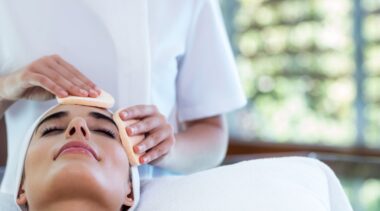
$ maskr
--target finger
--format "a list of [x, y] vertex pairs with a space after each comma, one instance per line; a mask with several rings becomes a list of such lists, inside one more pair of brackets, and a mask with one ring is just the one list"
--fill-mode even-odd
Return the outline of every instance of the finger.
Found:
[[63, 64], [63, 65], [59, 63], [53, 59], [49, 59], [48, 63], [49, 67], [53, 68], [53, 69], [57, 70], [58, 73], [77, 86], [89, 93], [92, 88], [83, 82], [74, 75], [68, 66]]
[[[71, 65], [63, 61], [59, 63], [61, 65], [68, 69], [72, 77], [75, 81], [74, 82], [81, 85], [83, 87], [88, 91], [90, 97], [95, 97], [99, 96], [100, 92], [95, 88], [93, 88], [93, 86], [89, 84], [84, 81], [83, 80], [83, 74], [81, 74], [78, 70], [76, 71], [72, 68], [75, 68]], [[76, 76], [76, 73], [80, 73], [78, 74]], [[90, 82], [93, 84], [91, 81]], [[94, 86], [96, 87], [95, 84]]]
[[126, 130], [129, 136], [147, 133], [153, 130], [161, 125], [165, 123], [165, 119], [161, 115], [159, 116], [152, 116], [144, 119], [126, 128]]
[[43, 65], [40, 65], [36, 72], [42, 74], [46, 76], [53, 82], [54, 82], [61, 87], [67, 92], [71, 95], [79, 96], [83, 96], [86, 97], [88, 93], [80, 88], [76, 86], [68, 80], [61, 76], [56, 70], [52, 69], [47, 66]]
[[64, 97], [68, 96], [68, 93], [61, 87], [44, 75], [36, 73], [32, 73], [28, 78], [28, 83], [34, 86], [38, 86], [41, 87], [55, 95], [59, 97]]
[[159, 129], [158, 129], [154, 132], [150, 134], [142, 141], [138, 144], [134, 146], [134, 151], [137, 153], [142, 153], [151, 149], [167, 138], [170, 137], [171, 133], [171, 130], [167, 128], [163, 127]]
[[174, 143], [174, 140], [170, 138], [162, 142], [154, 148], [146, 153], [145, 155], [141, 156], [140, 156], [139, 160], [141, 164], [143, 164], [148, 163], [161, 157], [169, 152], [172, 147]]
[[87, 85], [93, 89], [94, 92], [95, 90], [99, 95], [100, 93], [100, 91], [99, 93], [97, 89], [96, 91], [96, 86], [95, 83], [94, 83], [79, 71], [77, 68], [66, 61], [59, 56], [57, 55], [55, 55], [54, 58], [58, 63], [62, 65], [67, 67], [72, 73], [73, 74], [77, 77]]
[[62, 83], [63, 83], [64, 87], [69, 87], [73, 85], [77, 87], [77, 88], [71, 87], [70, 93], [74, 94], [74, 95], [78, 94], [78, 89], [79, 87], [79, 96], [88, 97], [89, 93], [86, 88], [86, 86], [83, 86], [79, 80], [64, 67], [56, 62], [55, 60], [49, 60], [48, 65], [49, 69], [53, 72], [47, 74], [58, 74], [63, 78], [58, 78], [56, 79]]
[[159, 113], [157, 107], [154, 105], [137, 105], [125, 109], [120, 113], [120, 117], [124, 120], [133, 119], [139, 119], [144, 118], [148, 116], [155, 115], [153, 114]]

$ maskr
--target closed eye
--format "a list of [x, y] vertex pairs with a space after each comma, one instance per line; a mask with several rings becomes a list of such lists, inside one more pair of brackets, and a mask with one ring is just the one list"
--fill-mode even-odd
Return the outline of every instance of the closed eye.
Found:
[[[63, 128], [54, 127], [51, 127], [43, 129], [41, 136], [52, 135], [57, 134], [65, 131], [64, 130]], [[103, 129], [94, 129], [93, 131], [114, 139], [116, 136], [115, 132], [111, 131], [113, 130]]]
[[49, 127], [51, 128], [47, 128], [43, 129], [41, 136], [45, 136], [50, 134], [53, 135], [51, 134], [56, 134], [64, 131], [64, 129], [56, 127]]
[[116, 136], [115, 132], [112, 131], [107, 129], [96, 129], [92, 131], [100, 133], [102, 133], [102, 134], [114, 139]]

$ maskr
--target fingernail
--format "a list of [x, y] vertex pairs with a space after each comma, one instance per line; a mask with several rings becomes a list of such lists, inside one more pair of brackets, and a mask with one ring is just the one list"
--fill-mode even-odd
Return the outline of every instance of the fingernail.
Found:
[[126, 130], [128, 135], [130, 136], [134, 135], [135, 131], [135, 129], [130, 127], [127, 127]]
[[144, 164], [142, 163], [146, 163], [150, 160], [148, 158], [144, 157], [140, 157], [140, 159], [139, 157], [140, 163]]
[[146, 149], [145, 145], [138, 145], [137, 148], [138, 152], [141, 153], [145, 151]]
[[132, 127], [130, 127], [130, 130], [133, 135], [136, 131], [136, 128]]
[[89, 91], [91, 95], [92, 93], [92, 96], [98, 96], [99, 95], [95, 90], [91, 89]]
[[61, 92], [60, 90], [60, 95], [62, 95], [64, 97], [68, 96], [68, 93], [66, 91], [62, 90]]
[[122, 112], [121, 114], [122, 118], [127, 118], [128, 114], [127, 112]]
[[135, 153], [139, 153], [139, 149], [138, 146], [135, 146], [134, 145], [133, 150]]
[[97, 87], [94, 88], [97, 93], [100, 94], [101, 93], [101, 89]]
[[88, 96], [88, 92], [86, 90], [82, 89], [80, 89], [81, 94], [86, 95], [84, 96]]

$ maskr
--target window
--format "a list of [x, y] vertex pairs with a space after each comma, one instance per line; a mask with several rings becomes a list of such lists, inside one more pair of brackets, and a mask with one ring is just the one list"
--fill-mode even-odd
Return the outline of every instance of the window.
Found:
[[[380, 29], [380, 1], [375, 0], [221, 0], [227, 28], [236, 57], [240, 75], [249, 103], [245, 108], [229, 116], [231, 135], [246, 142], [259, 141], [279, 143], [284, 142], [346, 147], [351, 146], [363, 146], [373, 148], [380, 148]], [[352, 202], [355, 210], [380, 210], [380, 178], [355, 178], [339, 175]]]

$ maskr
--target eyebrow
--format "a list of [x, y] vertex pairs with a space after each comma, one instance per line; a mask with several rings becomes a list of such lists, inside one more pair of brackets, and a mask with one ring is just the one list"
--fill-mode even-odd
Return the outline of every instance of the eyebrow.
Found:
[[[39, 128], [41, 124], [45, 123], [43, 122], [51, 121], [51, 120], [63, 118], [68, 116], [70, 114], [66, 111], [61, 111], [52, 114], [46, 117], [38, 124], [36, 128]], [[102, 119], [107, 121], [113, 124], [117, 127], [116, 123], [114, 122], [112, 118], [108, 116], [98, 112], [90, 112], [89, 115], [90, 116], [96, 119]]]
[[46, 117], [38, 124], [36, 128], [39, 128], [42, 123], [43, 125], [43, 123], [54, 119], [58, 119], [61, 118], [66, 117], [68, 116], [68, 112], [66, 111], [59, 111], [61, 112], [57, 112], [50, 115]]

